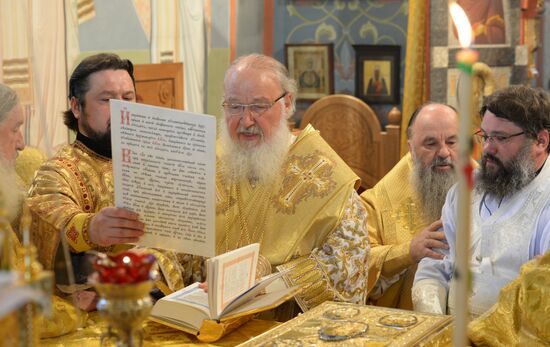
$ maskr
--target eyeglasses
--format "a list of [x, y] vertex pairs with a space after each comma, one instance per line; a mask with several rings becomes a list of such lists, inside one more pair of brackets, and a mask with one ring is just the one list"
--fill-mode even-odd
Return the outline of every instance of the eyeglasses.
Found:
[[245, 114], [245, 110], [247, 107], [252, 117], [255, 119], [259, 118], [262, 114], [266, 112], [277, 102], [287, 95], [287, 91], [282, 94], [273, 101], [269, 103], [258, 103], [246, 104], [223, 102], [222, 106], [224, 109], [230, 116], [242, 118]]
[[503, 144], [507, 142], [513, 137], [519, 136], [525, 134], [525, 132], [520, 132], [515, 134], [507, 135], [488, 135], [479, 130], [474, 134], [480, 141], [484, 143], [487, 142], [491, 142], [498, 145]]

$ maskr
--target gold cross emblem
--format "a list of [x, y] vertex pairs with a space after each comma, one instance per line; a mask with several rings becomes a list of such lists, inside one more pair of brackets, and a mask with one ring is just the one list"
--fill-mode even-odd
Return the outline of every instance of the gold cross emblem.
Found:
[[278, 194], [273, 197], [272, 202], [277, 211], [286, 214], [294, 214], [297, 204], [311, 197], [322, 197], [328, 194], [337, 184], [331, 177], [333, 173], [334, 164], [330, 159], [323, 155], [318, 151], [314, 151], [311, 155], [303, 156], [291, 155], [288, 159], [283, 167], [283, 180], [281, 188]]
[[395, 221], [395, 223], [405, 230], [412, 234], [416, 233], [421, 224], [418, 221], [418, 215], [417, 206], [413, 200], [409, 197], [401, 204], [399, 208], [392, 213], [391, 216]]

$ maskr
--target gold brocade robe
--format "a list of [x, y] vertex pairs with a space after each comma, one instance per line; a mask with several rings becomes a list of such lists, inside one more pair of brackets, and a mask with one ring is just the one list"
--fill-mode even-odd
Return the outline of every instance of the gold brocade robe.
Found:
[[[44, 164], [38, 171], [29, 192], [27, 200], [32, 216], [32, 239], [38, 250], [39, 259], [46, 269], [52, 269], [60, 242], [60, 230], [66, 240], [72, 252], [77, 253], [87, 251], [91, 249], [106, 252], [116, 252], [131, 247], [127, 245], [102, 247], [91, 242], [88, 235], [88, 228], [91, 218], [104, 207], [114, 206], [114, 192], [112, 166], [112, 160], [96, 153], [87, 147], [77, 139], [74, 143], [65, 146], [51, 159]], [[190, 256], [177, 256], [173, 252], [152, 250], [155, 255], [165, 282], [160, 281], [156, 283], [165, 294], [183, 287], [185, 283], [197, 280], [195, 272], [200, 271], [195, 264], [197, 260]], [[181, 277], [184, 272], [187, 278]]]
[[77, 253], [87, 251], [92, 249], [104, 251], [112, 251], [114, 247], [101, 247], [92, 243], [88, 235], [89, 220], [101, 209], [113, 205], [114, 196], [111, 159], [97, 154], [77, 140], [73, 144], [64, 146], [57, 154], [40, 168], [30, 189], [27, 202], [32, 213], [33, 224], [31, 229], [33, 242], [39, 251], [39, 260], [46, 269], [52, 269], [55, 257], [60, 241], [60, 233], [61, 229], [71, 251]]
[[550, 346], [550, 331], [549, 327], [550, 315], [550, 252], [548, 252], [539, 259], [534, 259], [523, 265], [517, 278], [501, 289], [497, 303], [487, 312], [470, 323], [468, 327], [468, 338], [477, 346]]
[[[47, 337], [60, 336], [76, 329], [80, 323], [79, 323], [77, 310], [73, 305], [57, 296], [52, 296], [52, 315], [45, 320], [41, 315], [38, 323], [41, 337]], [[41, 151], [35, 148], [27, 147], [17, 155], [15, 170], [17, 174], [15, 182], [21, 191], [21, 193], [25, 192], [28, 188], [36, 170], [47, 158]], [[11, 223], [11, 225], [5, 226], [5, 234], [10, 240], [10, 248], [9, 253], [10, 263], [13, 264], [14, 269], [22, 273], [24, 270], [24, 256], [23, 249], [18, 237], [14, 231], [19, 229], [20, 214], [20, 210], [17, 217]], [[4, 345], [10, 345], [9, 336], [13, 337], [17, 342], [18, 336], [18, 326], [17, 313], [14, 312], [0, 320], [0, 336], [2, 336]]]
[[369, 249], [366, 231], [366, 214], [355, 191], [359, 179], [310, 125], [301, 133], [291, 146], [278, 176], [270, 186], [255, 185], [244, 179], [236, 185], [226, 181], [223, 174], [223, 163], [217, 167], [216, 188], [216, 237], [218, 254], [255, 242], [260, 242], [260, 254], [267, 259], [271, 265], [280, 269], [293, 268], [285, 280], [290, 285], [305, 283], [308, 288], [296, 298], [302, 309], [306, 310], [326, 300], [337, 300], [364, 303], [366, 296], [366, 267]]
[[[52, 303], [52, 315], [46, 318], [42, 316], [35, 322], [38, 326], [41, 337], [52, 337], [64, 335], [78, 328], [80, 324], [79, 316], [83, 316], [83, 313], [78, 313], [76, 308], [70, 303], [55, 295], [51, 297]], [[11, 345], [5, 341], [11, 341], [8, 337], [12, 337], [15, 342], [18, 338], [19, 326], [17, 316], [17, 312], [14, 312], [0, 319], [0, 336], [4, 341], [5, 345]], [[13, 229], [9, 228], [5, 231], [10, 238], [11, 248], [11, 252], [10, 257], [15, 269], [21, 273], [24, 271], [24, 256], [22, 247]], [[0, 346], [4, 344], [0, 343]]]
[[390, 279], [394, 276], [401, 277], [372, 302], [374, 305], [412, 310], [411, 289], [416, 269], [416, 265], [410, 256], [410, 244], [412, 239], [424, 228], [432, 222], [425, 220], [420, 210], [417, 194], [410, 182], [413, 166], [411, 154], [409, 152], [373, 188], [363, 192], [361, 196], [367, 208], [368, 216], [368, 231], [371, 248], [371, 254], [369, 260], [368, 286], [369, 294], [374, 294], [372, 289], [380, 290], [378, 281], [382, 278]]

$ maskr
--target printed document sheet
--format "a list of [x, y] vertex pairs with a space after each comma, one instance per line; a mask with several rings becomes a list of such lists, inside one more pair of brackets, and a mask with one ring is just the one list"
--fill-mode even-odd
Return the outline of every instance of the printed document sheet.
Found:
[[215, 152], [216, 122], [215, 117], [176, 110], [116, 100], [111, 100], [111, 129], [115, 203], [116, 207], [123, 207], [139, 213], [140, 220], [146, 224], [145, 235], [139, 240], [139, 245], [173, 250], [212, 258], [215, 254]]

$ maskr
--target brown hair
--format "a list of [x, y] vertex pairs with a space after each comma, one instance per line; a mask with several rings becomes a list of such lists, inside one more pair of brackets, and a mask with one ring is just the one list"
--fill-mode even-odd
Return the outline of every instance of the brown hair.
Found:
[[[132, 79], [135, 88], [134, 70], [132, 62], [126, 59], [121, 59], [118, 55], [109, 53], [102, 53], [85, 58], [77, 67], [76, 67], [71, 76], [69, 82], [69, 100], [74, 96], [78, 101], [81, 108], [84, 108], [85, 95], [89, 90], [89, 76], [96, 72], [106, 70], [126, 70]], [[70, 130], [78, 131], [78, 122], [70, 107], [68, 110], [64, 112], [64, 123]]]
[[[542, 89], [519, 85], [514, 85], [498, 90], [486, 98], [480, 110], [480, 116], [482, 119], [486, 111], [489, 111], [497, 117], [511, 121], [523, 130], [527, 137], [536, 138], [540, 131], [545, 129], [550, 130], [550, 97], [548, 93]], [[550, 146], [548, 146], [546, 151], [550, 152]]]

